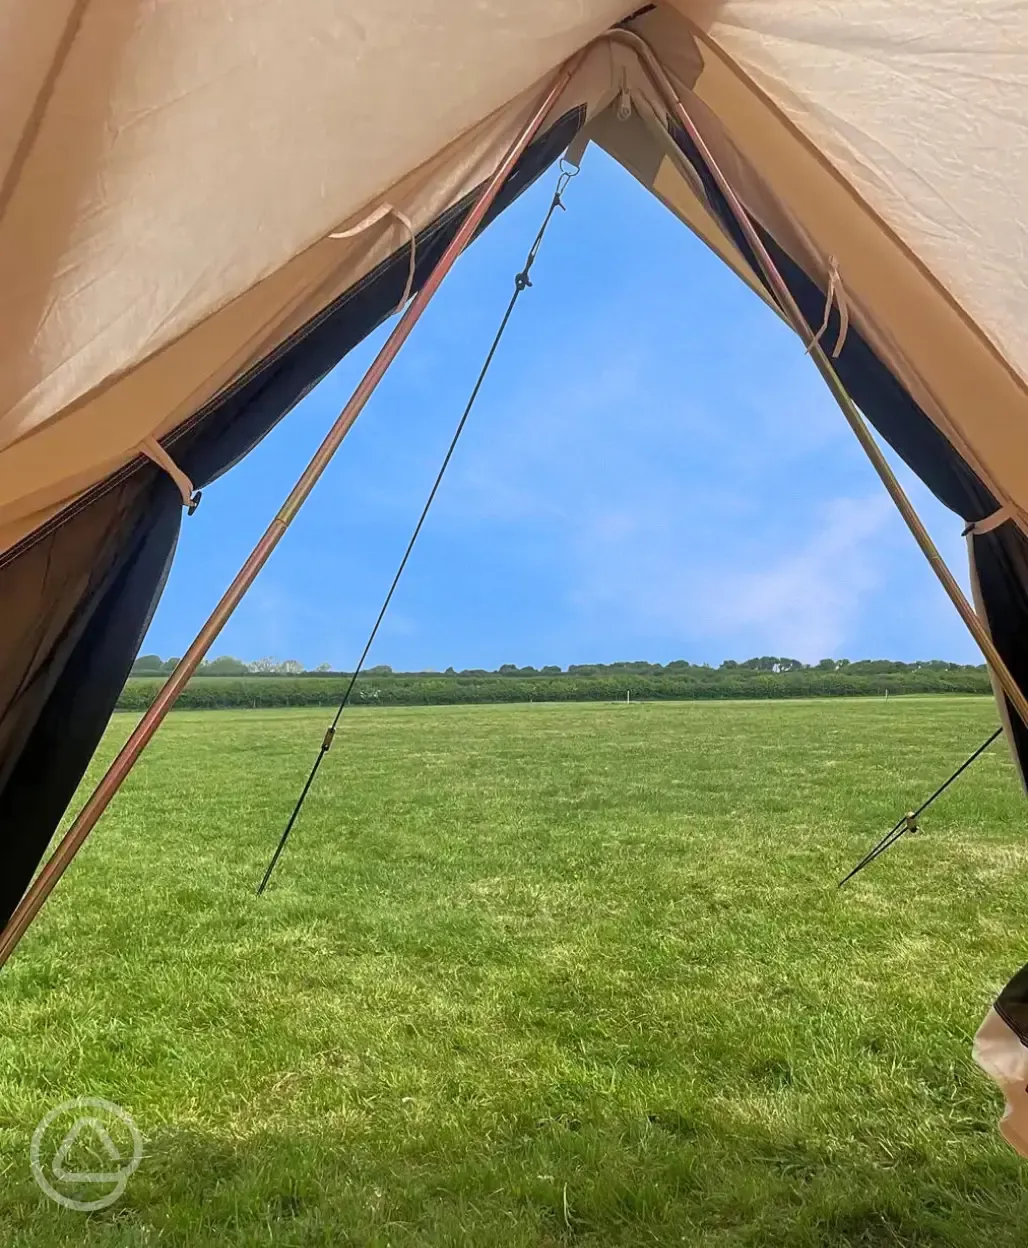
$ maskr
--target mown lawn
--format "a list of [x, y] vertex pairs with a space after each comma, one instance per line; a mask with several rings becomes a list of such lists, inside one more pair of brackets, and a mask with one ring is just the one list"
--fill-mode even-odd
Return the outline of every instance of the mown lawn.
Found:
[[[0, 1239], [12, 1245], [702, 1245], [717, 1248], [955, 1245], [1023, 1248], [1028, 1240], [1028, 1170], [994, 1133], [999, 1099], [970, 1061], [970, 1039], [996, 991], [1028, 956], [1027, 812], [1001, 742], [934, 807], [922, 836], [906, 840], [840, 894], [835, 880], [905, 809], [917, 804], [995, 725], [995, 710], [984, 698], [878, 701], [597, 705], [358, 710], [349, 715], [267, 896], [252, 893], [326, 725], [325, 711], [174, 714], [0, 980]], [[124, 1105], [145, 1135], [145, 1157], [119, 1202], [93, 1215], [57, 1208], [34, 1185], [27, 1159], [33, 1126], [56, 1102], [85, 1094]], [[101, 753], [108, 759], [132, 720], [117, 716]]]

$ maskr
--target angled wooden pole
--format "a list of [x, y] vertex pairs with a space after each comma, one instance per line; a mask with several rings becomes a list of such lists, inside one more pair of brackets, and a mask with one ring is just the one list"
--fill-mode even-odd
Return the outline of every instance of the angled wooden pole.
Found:
[[563, 65], [478, 197], [420, 291], [408, 305], [390, 335], [269, 526], [172, 673], [123, 746], [49, 860], [27, 890], [0, 935], [0, 968], [9, 957], [183, 690], [315, 486], [453, 264], [475, 234], [511, 172], [578, 69], [584, 52], [577, 55]]
[[632, 31], [615, 30], [608, 37], [635, 50], [652, 83], [675, 118], [689, 136], [725, 198], [758, 261], [786, 319], [803, 340], [813, 338], [809, 352], [846, 419], [935, 574], [975, 640], [1020, 719], [1028, 728], [1028, 699], [1018, 685], [987, 630], [942, 557], [819, 341], [812, 336], [811, 330], [741, 201], [713, 156], [664, 69], [648, 44]]

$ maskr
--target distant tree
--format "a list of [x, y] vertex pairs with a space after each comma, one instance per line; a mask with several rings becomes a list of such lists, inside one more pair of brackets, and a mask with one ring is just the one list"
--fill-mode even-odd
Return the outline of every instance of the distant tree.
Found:
[[499, 673], [505, 675], [513, 675], [518, 673], [518, 668], [516, 664], [506, 663], [497, 668]]
[[173, 657], [164, 661], [161, 666], [162, 673], [169, 674], [174, 671], [180, 661], [180, 657]]
[[443, 674], [449, 676], [454, 676], [457, 674], [455, 670], [452, 666], [448, 666], [445, 670]]
[[388, 665], [377, 665], [366, 670], [366, 674], [371, 675], [393, 675], [393, 669]]
[[319, 673], [327, 673], [333, 670], [330, 663], [324, 662], [317, 666], [314, 670]]
[[264, 675], [273, 674], [278, 670], [279, 666], [278, 660], [269, 656], [257, 660], [251, 664], [251, 671], [255, 674]]
[[740, 669], [741, 664], [737, 661], [728, 659], [722, 662], [719, 670], [736, 670]]
[[520, 674], [529, 676], [538, 674], [536, 669], [531, 666], [525, 666], [519, 669]]
[[144, 655], [138, 657], [133, 664], [131, 670], [131, 675], [161, 674], [165, 671], [163, 661], [158, 655]]
[[282, 662], [277, 669], [280, 674], [291, 675], [297, 675], [304, 672], [304, 665], [299, 661], [294, 659], [290, 659]]
[[204, 675], [236, 676], [248, 674], [250, 669], [248, 665], [240, 660], [231, 656], [224, 655], [216, 658], [204, 664], [201, 670]]
[[816, 664], [816, 670], [824, 672], [831, 671], [835, 671], [837, 665], [835, 660], [831, 658], [824, 658]]
[[548, 665], [540, 669], [542, 675], [558, 675], [562, 674], [562, 669], [558, 666], [552, 665]]

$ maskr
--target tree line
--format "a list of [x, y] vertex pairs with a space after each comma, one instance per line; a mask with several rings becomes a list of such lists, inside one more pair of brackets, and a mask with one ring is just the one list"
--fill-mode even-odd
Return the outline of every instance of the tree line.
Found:
[[[985, 665], [963, 665], [943, 660], [922, 660], [909, 663], [886, 659], [857, 660], [825, 658], [813, 665], [785, 657], [763, 656], [740, 661], [727, 659], [717, 667], [677, 660], [664, 664], [641, 661], [626, 661], [603, 664], [569, 665], [566, 669], [553, 665], [537, 668], [506, 663], [494, 670], [446, 668], [443, 672], [432, 669], [397, 673], [387, 664], [364, 669], [363, 676], [400, 678], [448, 676], [458, 677], [646, 676], [669, 674], [749, 674], [786, 675], [804, 672], [824, 674], [834, 672], [871, 676], [910, 673], [986, 673]], [[334, 669], [327, 662], [308, 670], [296, 659], [281, 661], [270, 657], [248, 662], [229, 656], [221, 656], [200, 664], [196, 677], [260, 676], [347, 677], [352, 673]], [[171, 673], [180, 660], [176, 657], [164, 659], [156, 655], [143, 655], [136, 659], [131, 668], [131, 676], [159, 676]]]
[[[679, 661], [664, 664], [633, 662], [536, 668], [506, 664], [494, 671], [475, 669], [397, 673], [384, 664], [368, 669], [356, 682], [352, 702], [365, 706], [564, 701], [687, 700], [903, 695], [919, 693], [985, 694], [991, 691], [986, 667], [933, 660], [909, 663], [887, 660], [824, 660], [811, 666], [791, 659], [764, 656], [740, 662], [729, 660], [716, 667]], [[278, 664], [268, 659], [252, 665], [227, 658], [211, 660], [188, 686], [179, 701], [181, 708], [218, 709], [337, 705], [350, 674], [331, 671], [327, 665], [308, 673], [298, 664]], [[174, 661], [145, 656], [138, 661], [118, 703], [119, 709], [141, 711], [149, 705]]]

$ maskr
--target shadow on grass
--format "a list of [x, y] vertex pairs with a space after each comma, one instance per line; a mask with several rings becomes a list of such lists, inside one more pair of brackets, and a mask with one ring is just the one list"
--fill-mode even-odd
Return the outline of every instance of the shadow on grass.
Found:
[[826, 1143], [659, 1106], [638, 1115], [583, 1104], [577, 1114], [525, 1115], [439, 1124], [395, 1117], [384, 1127], [367, 1120], [335, 1130], [261, 1131], [243, 1140], [222, 1139], [195, 1129], [165, 1129], [148, 1142], [147, 1156], [120, 1203], [95, 1215], [70, 1214], [43, 1201], [29, 1181], [8, 1186], [0, 1205], [14, 1245], [181, 1245], [224, 1244], [329, 1245], [593, 1245], [690, 1244], [737, 1248], [1022, 1248], [1028, 1226], [1028, 1186], [1017, 1158], [992, 1141], [954, 1139], [953, 1155], [943, 1160], [911, 1147], [887, 1154], [863, 1141]]

